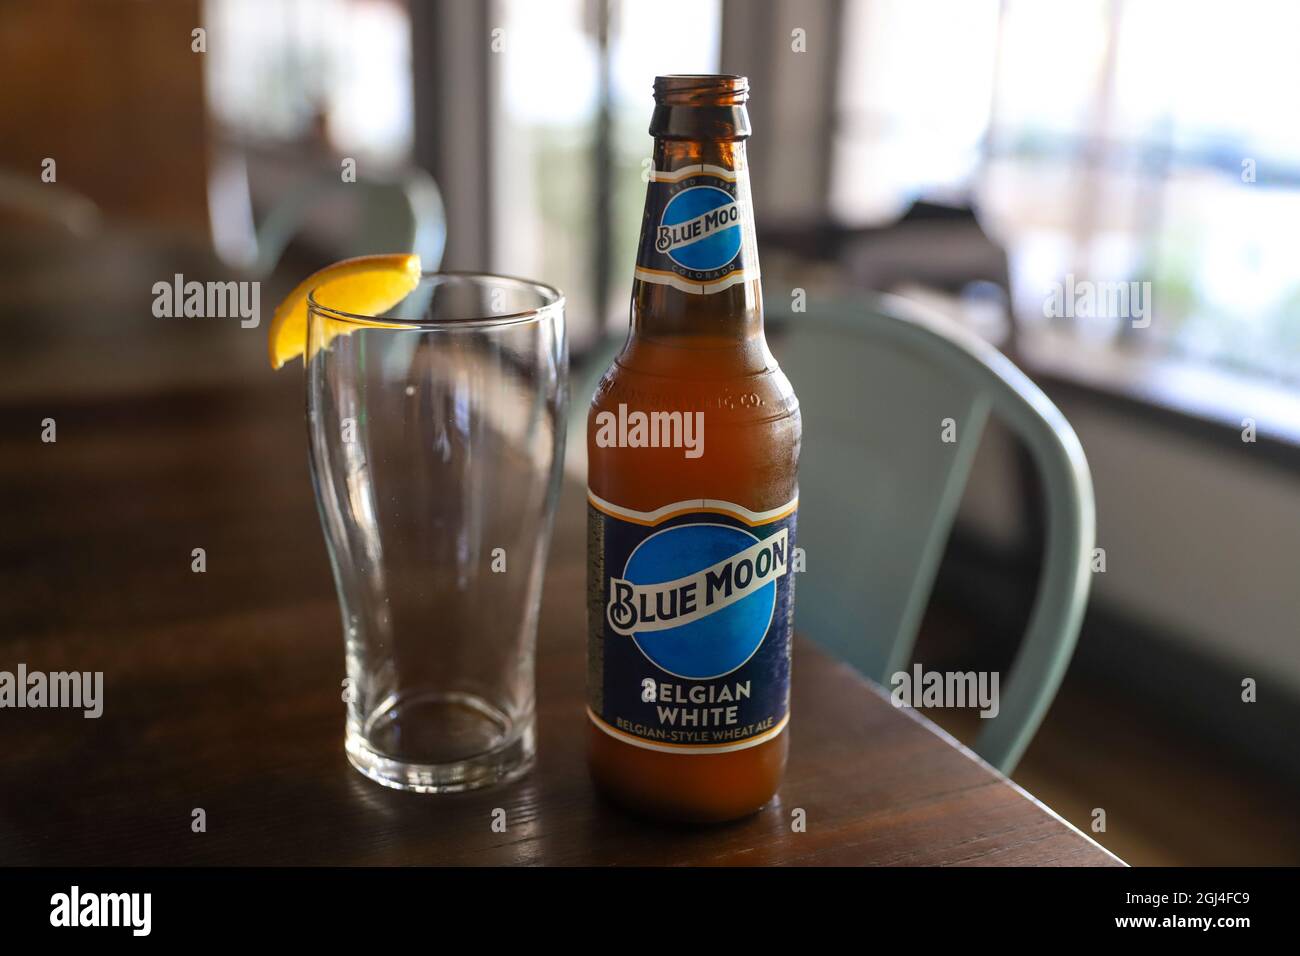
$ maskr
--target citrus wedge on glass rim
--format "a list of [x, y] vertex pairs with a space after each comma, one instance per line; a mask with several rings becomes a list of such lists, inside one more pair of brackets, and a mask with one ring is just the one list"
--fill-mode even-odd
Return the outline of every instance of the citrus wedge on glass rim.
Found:
[[[274, 370], [304, 354], [307, 344], [308, 297], [314, 290], [317, 303], [329, 309], [361, 315], [377, 316], [397, 305], [418, 285], [421, 275], [420, 257], [415, 254], [380, 254], [353, 258], [334, 263], [314, 273], [296, 286], [276, 308], [269, 327], [268, 349], [271, 366]], [[335, 321], [327, 332], [326, 341], [358, 327]]]

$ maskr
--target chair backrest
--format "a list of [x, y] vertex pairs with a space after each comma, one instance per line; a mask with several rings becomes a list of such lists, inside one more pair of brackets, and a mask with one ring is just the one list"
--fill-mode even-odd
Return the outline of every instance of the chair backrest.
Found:
[[335, 169], [325, 174], [314, 170], [306, 174], [297, 187], [281, 197], [257, 227], [257, 258], [255, 272], [269, 276], [291, 240], [303, 230], [314, 210], [328, 204], [343, 204], [353, 215], [341, 217], [342, 226], [332, 235], [314, 237], [319, 245], [325, 245], [331, 261], [360, 255], [397, 252], [418, 252], [425, 271], [436, 271], [441, 261], [446, 239], [445, 213], [439, 190], [430, 174], [413, 166], [393, 174], [343, 183]]
[[1091, 481], [1082, 449], [1070, 425], [1040, 390], [1003, 355], [968, 330], [895, 297], [883, 296], [784, 317], [769, 315], [769, 343], [800, 399], [803, 422], [798, 540], [808, 563], [797, 585], [796, 620], [798, 629], [882, 684], [907, 667], [940, 560], [988, 417], [993, 413], [1025, 441], [1043, 481], [1047, 506], [1045, 562], [1029, 626], [1008, 680], [1001, 680], [999, 715], [988, 720], [973, 749], [1006, 773], [1014, 767], [1052, 700], [1072, 654], [1089, 588], [1095, 517]]

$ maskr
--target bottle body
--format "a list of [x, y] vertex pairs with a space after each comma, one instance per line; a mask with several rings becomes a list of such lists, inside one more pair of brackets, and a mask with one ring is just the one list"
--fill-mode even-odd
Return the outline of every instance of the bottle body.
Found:
[[[658, 137], [633, 297], [631, 335], [594, 395], [588, 420], [589, 492], [589, 763], [597, 786], [621, 804], [662, 818], [717, 822], [742, 816], [766, 805], [778, 787], [786, 762], [800, 418], [795, 394], [766, 347], [743, 143], [735, 122], [707, 127], [730, 105], [681, 105], [661, 116], [672, 92], [660, 100], [655, 123], [675, 134]], [[734, 84], [739, 78], [671, 78], [699, 88], [712, 79]]]

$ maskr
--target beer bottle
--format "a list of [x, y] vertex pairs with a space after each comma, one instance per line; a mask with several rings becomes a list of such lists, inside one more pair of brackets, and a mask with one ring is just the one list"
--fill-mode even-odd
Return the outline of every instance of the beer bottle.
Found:
[[794, 392], [767, 349], [746, 157], [748, 81], [732, 75], [673, 75], [655, 79], [654, 152], [634, 277], [629, 338], [596, 390], [589, 414], [588, 732], [590, 769], [598, 786], [616, 801], [656, 817], [718, 822], [751, 813], [771, 800], [787, 760], [797, 474], [802, 425]]

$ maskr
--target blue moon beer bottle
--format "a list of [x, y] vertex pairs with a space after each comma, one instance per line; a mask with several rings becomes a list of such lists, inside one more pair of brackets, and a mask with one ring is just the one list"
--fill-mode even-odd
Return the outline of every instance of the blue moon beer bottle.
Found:
[[746, 156], [748, 80], [740, 76], [658, 76], [651, 130], [655, 145], [633, 284], [630, 336], [594, 394], [588, 421], [589, 586], [588, 699], [589, 767], [598, 786], [617, 802], [657, 817], [714, 822], [750, 814], [768, 802], [779, 785], [787, 760], [800, 416], [796, 396], [767, 348]]

